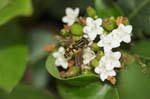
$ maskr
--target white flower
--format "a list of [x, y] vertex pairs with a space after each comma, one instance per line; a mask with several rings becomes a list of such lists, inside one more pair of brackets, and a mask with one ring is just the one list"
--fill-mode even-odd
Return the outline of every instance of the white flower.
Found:
[[79, 8], [75, 8], [75, 10], [73, 10], [73, 9], [68, 7], [67, 9], [66, 7], [66, 17], [65, 15], [62, 19], [63, 22], [68, 24], [69, 26], [73, 24], [78, 16], [79, 14]]
[[121, 67], [121, 64], [119, 60], [121, 56], [121, 53], [119, 52], [113, 52], [109, 51], [111, 52], [105, 54], [100, 60], [100, 64], [104, 64], [107, 70], [111, 70], [115, 68], [116, 67], [117, 68]]
[[120, 24], [118, 28], [112, 31], [112, 33], [113, 33], [117, 35], [118, 35], [118, 36], [120, 39], [122, 41], [126, 43], [127, 43], [131, 42], [131, 38], [132, 26], [130, 25], [124, 26], [126, 25]]
[[55, 62], [56, 67], [57, 66], [61, 66], [65, 69], [67, 69], [68, 65], [67, 59], [64, 57], [65, 49], [62, 47], [61, 46], [58, 50], [58, 52], [54, 52], [53, 55], [56, 59]]
[[131, 40], [131, 36], [132, 26], [130, 25], [125, 26], [122, 24], [120, 24], [118, 28], [113, 30], [112, 32], [107, 35], [102, 33], [101, 38], [97, 45], [104, 48], [104, 51], [105, 55], [101, 58], [99, 62], [99, 66], [95, 68], [95, 72], [98, 74], [100, 74], [100, 78], [103, 82], [108, 76], [116, 76], [116, 71], [115, 73], [114, 68], [118, 68], [121, 67], [121, 64], [119, 60], [121, 56], [121, 53], [119, 52], [111, 52], [112, 48], [116, 48], [119, 47], [121, 42], [129, 43]]
[[103, 33], [103, 29], [100, 25], [102, 24], [102, 20], [103, 19], [99, 18], [95, 20], [94, 21], [91, 17], [87, 17], [89, 18], [86, 18], [86, 25], [83, 29], [83, 31], [85, 34], [83, 35], [87, 35], [89, 39], [93, 41], [95, 39], [98, 34], [102, 34]]
[[107, 80], [108, 76], [116, 76], [116, 72], [112, 69], [113, 70], [107, 70], [105, 66], [101, 63], [99, 64], [101, 65], [95, 68], [95, 73], [100, 74], [100, 79], [103, 81], [105, 81], [106, 78]]
[[112, 32], [107, 35], [103, 34], [102, 36], [101, 34], [101, 39], [98, 43], [98, 46], [103, 47], [104, 47], [104, 51], [106, 52], [112, 49], [112, 48], [116, 48], [119, 47], [121, 42], [123, 41], [127, 43], [129, 43], [131, 40], [131, 36], [132, 26], [131, 25], [125, 26], [122, 24], [120, 24], [118, 28], [113, 30]]
[[85, 50], [84, 48], [83, 57], [83, 64], [87, 64], [91, 62], [90, 61], [94, 59], [96, 56], [94, 52], [95, 51], [92, 51], [88, 46]]
[[101, 35], [101, 39], [97, 44], [98, 46], [103, 47], [104, 47], [104, 51], [105, 53], [110, 51], [112, 48], [116, 48], [120, 46], [120, 40], [118, 36], [112, 33], [111, 33], [107, 35], [104, 35], [106, 34]]

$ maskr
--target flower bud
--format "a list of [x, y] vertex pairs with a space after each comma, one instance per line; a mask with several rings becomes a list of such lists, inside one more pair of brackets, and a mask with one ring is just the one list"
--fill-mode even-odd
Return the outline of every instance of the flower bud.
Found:
[[116, 19], [115, 21], [114, 17], [110, 17], [112, 18], [107, 19], [109, 18], [104, 19], [102, 25], [104, 28], [105, 29], [110, 32], [111, 31], [115, 28], [116, 28]]
[[116, 22], [119, 27], [119, 23], [120, 24], [128, 25], [129, 23], [128, 18], [122, 16], [118, 16], [120, 17], [117, 17]]
[[69, 69], [66, 73], [67, 77], [69, 77], [76, 76], [79, 72], [80, 71], [79, 67], [75, 66], [74, 66], [70, 68]]
[[69, 35], [69, 31], [68, 33], [65, 29], [61, 29], [60, 33], [61, 33], [62, 36], [68, 36]]
[[81, 36], [83, 33], [83, 29], [82, 25], [81, 25], [77, 23], [76, 23], [72, 25], [71, 28], [71, 33], [76, 36]]
[[91, 70], [84, 70], [83, 73], [84, 75], [88, 75], [93, 74]]
[[84, 17], [79, 17], [79, 23], [85, 26], [86, 24], [86, 18]]
[[96, 44], [98, 43], [93, 43], [91, 46], [92, 50], [95, 51], [99, 51], [101, 48]]
[[89, 6], [87, 9], [87, 12], [88, 16], [92, 17], [93, 18], [97, 17], [96, 16], [96, 12], [95, 9]]
[[105, 54], [101, 51], [99, 51], [96, 56], [96, 59], [98, 60]]
[[99, 62], [96, 58], [91, 61], [91, 66], [93, 67], [97, 67], [99, 64]]

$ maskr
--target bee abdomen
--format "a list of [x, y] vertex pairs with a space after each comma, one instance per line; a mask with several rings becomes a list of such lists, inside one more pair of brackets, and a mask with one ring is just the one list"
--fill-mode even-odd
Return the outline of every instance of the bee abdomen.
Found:
[[89, 41], [85, 38], [81, 38], [83, 39], [79, 40], [73, 44], [69, 46], [66, 50], [64, 56], [66, 57], [64, 58], [69, 58], [80, 51], [80, 49], [81, 49], [87, 45], [88, 45]]

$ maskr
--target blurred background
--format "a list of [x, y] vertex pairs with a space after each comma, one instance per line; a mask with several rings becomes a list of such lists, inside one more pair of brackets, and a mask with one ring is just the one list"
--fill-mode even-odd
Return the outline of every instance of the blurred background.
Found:
[[[133, 40], [130, 50], [128, 49], [131, 53], [136, 53], [143, 56], [150, 56], [149, 50], [150, 48], [149, 44], [150, 42], [150, 4], [149, 0], [88, 0], [0, 0], [0, 91], [0, 99], [18, 99], [22, 98], [31, 99], [53, 99], [54, 95], [59, 99], [59, 95], [57, 92], [54, 78], [46, 71], [45, 65], [46, 59], [49, 53], [45, 52], [44, 48], [48, 45], [56, 42], [54, 35], [59, 34], [59, 31], [63, 26], [61, 19], [65, 14], [65, 8], [70, 7], [74, 8], [79, 7], [80, 9], [80, 15], [86, 16], [86, 7], [90, 6], [95, 7], [98, 12], [98, 16], [103, 18], [104, 17], [117, 16], [121, 15], [125, 16], [129, 18], [130, 22], [133, 26]], [[8, 95], [9, 91], [11, 93]]]

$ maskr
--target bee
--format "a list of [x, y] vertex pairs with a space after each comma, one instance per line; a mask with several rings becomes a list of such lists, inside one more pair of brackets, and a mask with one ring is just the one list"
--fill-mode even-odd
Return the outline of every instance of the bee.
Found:
[[80, 53], [80, 50], [88, 45], [89, 41], [85, 38], [83, 36], [83, 38], [70, 45], [68, 48], [66, 48], [64, 56], [65, 58], [69, 58], [78, 53], [79, 51]]

